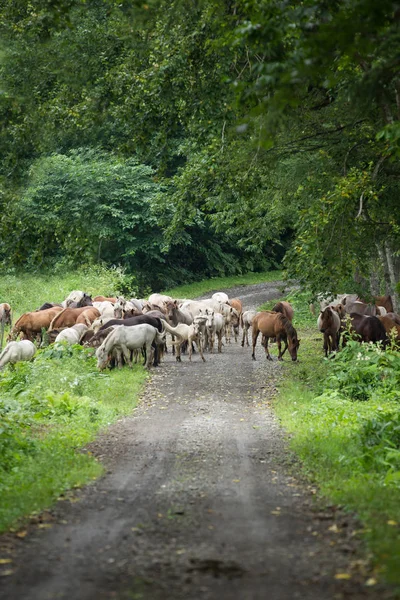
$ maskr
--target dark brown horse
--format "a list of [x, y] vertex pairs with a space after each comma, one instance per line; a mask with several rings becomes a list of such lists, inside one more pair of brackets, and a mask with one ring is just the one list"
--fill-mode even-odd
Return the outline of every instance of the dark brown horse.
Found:
[[[388, 338], [384, 326], [377, 317], [373, 316], [360, 315], [356, 313], [350, 313], [351, 326], [351, 330], [357, 335], [359, 340], [363, 342], [374, 342], [372, 343], [382, 342], [384, 347], [388, 344]], [[343, 339], [343, 344], [345, 344], [345, 339]]]
[[328, 357], [328, 353], [338, 350], [339, 339], [341, 324], [341, 319], [338, 313], [334, 309], [334, 307], [328, 306], [319, 315], [317, 323], [318, 328], [324, 336], [324, 343], [323, 347], [325, 352], [325, 356]]
[[[252, 357], [255, 361], [255, 347], [259, 333], [261, 333], [265, 341], [264, 345], [267, 359], [272, 360], [268, 347], [269, 338], [276, 338], [279, 351], [278, 360], [282, 360], [283, 355], [287, 348], [293, 361], [297, 361], [297, 351], [299, 347], [300, 341], [297, 337], [297, 333], [291, 323], [283, 314], [269, 311], [264, 311], [255, 315], [252, 324], [252, 339], [253, 343], [252, 352]], [[281, 341], [284, 340], [284, 349], [282, 353], [281, 349]]]

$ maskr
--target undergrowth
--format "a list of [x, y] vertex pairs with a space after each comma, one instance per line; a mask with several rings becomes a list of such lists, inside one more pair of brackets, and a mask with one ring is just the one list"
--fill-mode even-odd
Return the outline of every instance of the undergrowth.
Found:
[[78, 451], [94, 438], [99, 430], [115, 421], [120, 416], [130, 413], [136, 405], [139, 391], [146, 376], [142, 367], [136, 366], [133, 370], [125, 369], [104, 374], [98, 372], [92, 352], [79, 346], [59, 346], [57, 350], [52, 347], [39, 351], [34, 362], [21, 362], [12, 367], [8, 366], [0, 375], [0, 532], [5, 530], [24, 516], [49, 506], [64, 490], [81, 485], [102, 473], [102, 466], [88, 452]]
[[356, 513], [364, 527], [363, 534], [374, 557], [377, 579], [381, 578], [400, 586], [400, 573], [398, 567], [400, 563], [400, 353], [394, 345], [384, 351], [378, 346], [350, 341], [345, 348], [329, 359], [324, 359], [322, 334], [317, 331], [316, 319], [309, 311], [306, 293], [295, 293], [289, 299], [295, 309], [294, 324], [301, 339], [298, 364], [284, 363], [284, 375], [275, 409], [285, 429], [291, 433], [291, 446], [300, 457], [309, 476], [318, 483], [322, 494], [332, 501]]

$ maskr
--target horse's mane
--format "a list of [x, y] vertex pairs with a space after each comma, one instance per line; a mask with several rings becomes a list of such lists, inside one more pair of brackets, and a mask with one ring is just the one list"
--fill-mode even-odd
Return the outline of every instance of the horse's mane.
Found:
[[277, 302], [272, 309], [272, 311], [277, 312], [283, 314], [284, 314], [284, 307], [282, 303], [283, 302]]
[[290, 338], [297, 338], [297, 333], [291, 322], [286, 316], [281, 313], [278, 313], [283, 326], [287, 334]]

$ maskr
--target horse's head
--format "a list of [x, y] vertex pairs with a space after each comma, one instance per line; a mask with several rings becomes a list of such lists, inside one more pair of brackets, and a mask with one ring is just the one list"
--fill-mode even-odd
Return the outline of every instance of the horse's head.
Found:
[[292, 359], [292, 361], [297, 361], [297, 354], [300, 344], [301, 340], [297, 338], [297, 335], [294, 336], [289, 338], [288, 341], [288, 350], [290, 355]]
[[214, 324], [214, 311], [211, 309], [207, 309], [205, 310], [206, 322], [206, 327], [209, 328], [213, 328]]
[[88, 294], [84, 293], [82, 298], [78, 303], [78, 307], [92, 306], [93, 305], [92, 301], [92, 297]]
[[124, 309], [122, 305], [118, 302], [114, 305], [114, 316], [115, 318], [120, 319], [124, 318]]
[[332, 325], [333, 321], [332, 307], [329, 306], [327, 307], [321, 311], [320, 316], [320, 325], [319, 327], [321, 332], [323, 333]]
[[231, 323], [233, 327], [238, 327], [239, 325], [239, 314], [235, 308], [231, 307], [230, 312], [231, 319]]

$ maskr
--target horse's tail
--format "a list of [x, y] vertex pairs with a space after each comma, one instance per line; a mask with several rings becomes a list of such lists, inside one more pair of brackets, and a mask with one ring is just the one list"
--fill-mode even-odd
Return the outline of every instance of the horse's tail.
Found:
[[52, 320], [50, 323], [48, 330], [49, 331], [50, 331], [54, 328], [56, 320], [66, 311], [68, 307], [66, 308], [65, 308], [59, 312], [57, 314]]
[[[7, 345], [0, 355], [0, 369], [2, 369], [8, 361], [5, 362], [4, 361], [5, 358], [6, 358], [10, 351], [11, 347], [8, 345]], [[4, 366], [3, 363], [3, 361], [4, 362]]]

